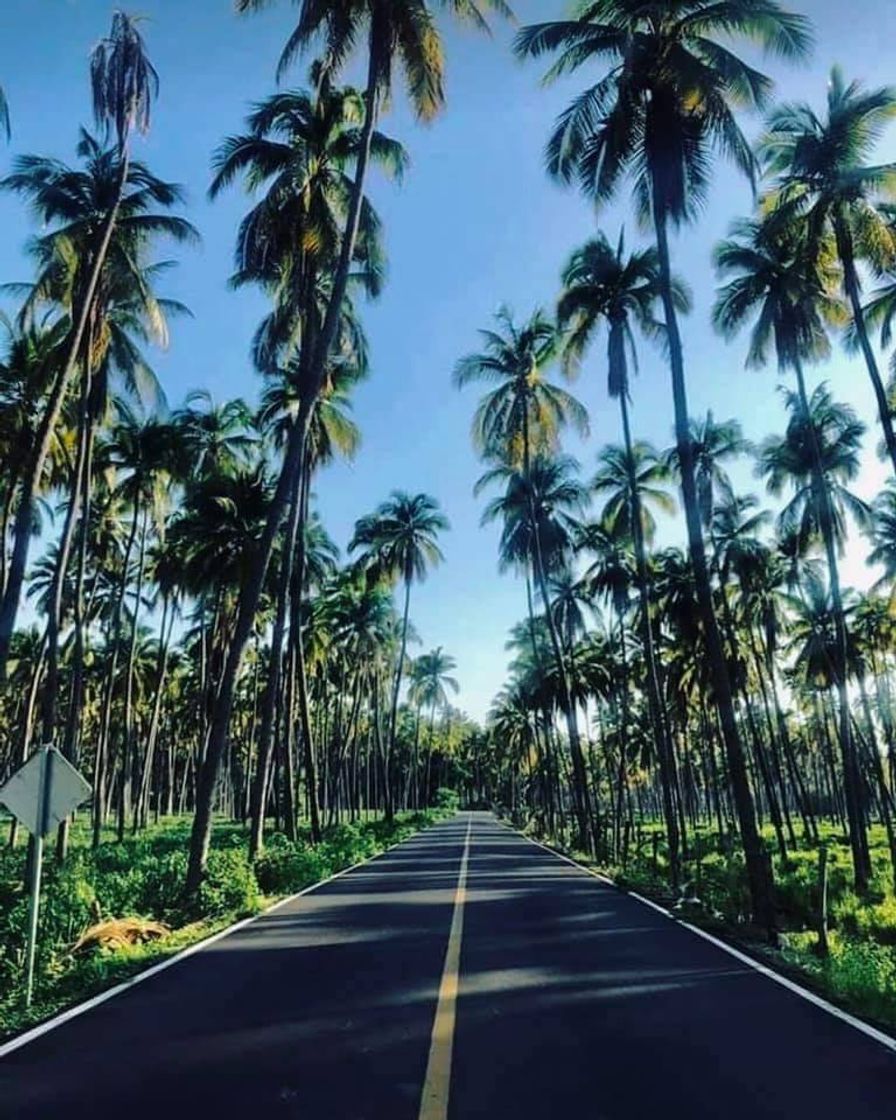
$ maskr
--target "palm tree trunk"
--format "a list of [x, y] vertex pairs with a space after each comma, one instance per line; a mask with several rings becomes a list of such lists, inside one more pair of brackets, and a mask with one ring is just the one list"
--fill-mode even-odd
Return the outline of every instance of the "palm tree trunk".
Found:
[[718, 710], [745, 859], [754, 919], [765, 929], [772, 940], [776, 939], [772, 873], [757, 826], [753, 797], [749, 782], [744, 753], [737, 727], [731, 686], [713, 604], [705, 553], [696, 484], [682, 345], [673, 292], [666, 214], [655, 182], [654, 187], [653, 210], [660, 270], [662, 299], [668, 339], [675, 415], [675, 425], [690, 556], [706, 643], [710, 669]]
[[[134, 819], [134, 829], [138, 828], [138, 823], [145, 826], [147, 820], [152, 783], [152, 779], [166, 680], [172, 633], [176, 616], [176, 602], [165, 594], [163, 601], [163, 606], [159, 637], [160, 641], [157, 668], [157, 685], [154, 698], [141, 777], [138, 789], [138, 796]], [[161, 797], [160, 791], [156, 789], [157, 799]]]
[[[95, 432], [88, 401], [88, 415], [81, 418], [84, 425], [83, 435], [86, 441], [86, 459], [81, 482], [80, 509], [73, 611], [73, 624], [74, 638], [72, 658], [72, 679], [64, 732], [62, 753], [73, 765], [77, 765], [79, 753], [79, 734], [84, 693], [86, 641], [86, 621], [85, 586], [91, 510], [91, 489]], [[56, 860], [60, 863], [66, 858], [69, 837], [70, 819], [60, 825], [57, 836]], [[86, 377], [91, 380], [89, 367]]]
[[311, 466], [307, 456], [300, 486], [300, 519], [297, 528], [297, 541], [291, 628], [296, 651], [297, 694], [302, 741], [303, 759], [307, 792], [309, 821], [312, 841], [316, 843], [321, 838], [320, 811], [318, 802], [315, 746], [310, 707], [302, 612], [305, 589], [305, 558], [306, 542], [305, 529], [308, 519], [311, 479]]
[[138, 569], [125, 680], [124, 717], [124, 748], [122, 760], [122, 786], [118, 822], [118, 841], [123, 842], [126, 826], [126, 815], [132, 804], [136, 815], [136, 808], [133, 789], [137, 747], [136, 738], [136, 723], [133, 700], [136, 656], [140, 609], [145, 571], [149, 511], [147, 507], [143, 510], [138, 553]]
[[59, 639], [66, 577], [76, 528], [78, 524], [80, 503], [88, 450], [88, 405], [90, 389], [89, 360], [85, 360], [85, 374], [80, 397], [78, 443], [70, 490], [68, 507], [58, 548], [55, 567], [48, 597], [47, 634], [47, 671], [42, 710], [42, 740], [44, 744], [52, 744], [56, 728], [56, 719], [59, 684]]
[[670, 877], [673, 888], [677, 889], [680, 877], [679, 842], [678, 828], [672, 798], [672, 777], [670, 770], [671, 746], [668, 733], [668, 722], [663, 711], [662, 695], [651, 613], [651, 599], [641, 507], [634, 467], [633, 450], [627, 399], [627, 386], [623, 386], [620, 401], [624, 440], [629, 476], [632, 530], [639, 595], [641, 599], [641, 628], [647, 675], [647, 700], [659, 768], [668, 852]]
[[854, 327], [872, 385], [883, 430], [885, 443], [893, 468], [896, 473], [896, 434], [894, 430], [891, 408], [869, 337], [862, 306], [860, 288], [851, 236], [841, 221], [836, 221], [835, 226], [838, 251], [843, 268], [843, 279], [853, 318]]
[[263, 847], [264, 820], [270, 777], [277, 707], [282, 671], [284, 641], [288, 611], [289, 596], [292, 580], [297, 527], [300, 519], [300, 500], [298, 494], [291, 505], [283, 542], [277, 592], [276, 614], [271, 644], [268, 676], [262, 708], [256, 772], [251, 795], [249, 853], [250, 860], [256, 859]]
[[110, 752], [111, 716], [120, 642], [121, 619], [131, 558], [139, 524], [139, 503], [135, 502], [131, 525], [123, 560], [123, 567], [114, 608], [109, 663], [104, 692], [100, 730], [94, 760], [94, 800], [93, 847], [99, 846], [106, 805], [105, 789]]
[[390, 732], [389, 737], [390, 749], [394, 754], [395, 746], [398, 703], [406, 651], [409, 617], [409, 610], [411, 587], [411, 572], [405, 572], [405, 592], [402, 623], [402, 636], [392, 695], [390, 717]]

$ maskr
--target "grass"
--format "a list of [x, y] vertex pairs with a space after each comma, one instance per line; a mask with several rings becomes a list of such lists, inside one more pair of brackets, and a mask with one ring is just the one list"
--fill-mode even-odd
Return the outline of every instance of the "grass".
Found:
[[[544, 838], [584, 864], [602, 872], [622, 888], [634, 890], [660, 902], [695, 924], [728, 938], [841, 1007], [892, 1031], [896, 1028], [896, 898], [883, 826], [873, 826], [869, 835], [874, 873], [868, 894], [860, 898], [852, 888], [850, 852], [845, 834], [831, 825], [820, 825], [820, 840], [828, 850], [828, 897], [829, 955], [823, 959], [818, 952], [818, 925], [820, 902], [818, 845], [802, 842], [784, 858], [773, 855], [778, 919], [781, 931], [780, 947], [773, 951], [748, 923], [749, 899], [743, 856], [709, 827], [698, 829], [692, 840], [688, 860], [684, 862], [682, 887], [677, 894], [671, 891], [662, 827], [656, 823], [643, 826], [625, 861], [595, 861], [550, 837]], [[769, 829], [765, 835], [768, 851], [773, 851], [775, 838]]]
[[[353, 864], [385, 850], [438, 819], [441, 811], [401, 814], [391, 823], [381, 819], [329, 828], [319, 845], [312, 845], [305, 831], [294, 844], [277, 832], [269, 837], [265, 851], [253, 867], [246, 858], [246, 829], [230, 822], [216, 821], [206, 879], [197, 898], [186, 904], [182, 894], [191, 821], [184, 818], [169, 819], [119, 844], [112, 833], [92, 851], [86, 823], [74, 826], [70, 856], [61, 868], [48, 858], [43, 877], [34, 1001], [30, 1009], [24, 1009], [24, 964], [28, 899], [24, 885], [25, 847], [0, 851], [0, 1040], [10, 1037], [76, 1003], [97, 994], [247, 916], [256, 914], [279, 898], [301, 890]], [[134, 917], [170, 927], [169, 934], [138, 944], [75, 946], [84, 933], [99, 922]]]

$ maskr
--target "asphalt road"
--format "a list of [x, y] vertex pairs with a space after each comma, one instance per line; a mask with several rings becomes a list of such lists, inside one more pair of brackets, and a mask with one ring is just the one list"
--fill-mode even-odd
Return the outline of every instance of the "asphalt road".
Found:
[[[441, 824], [366, 865], [236, 932], [157, 976], [0, 1059], [0, 1119], [115, 1117], [341, 1120], [420, 1120], [434, 1069], [445, 1065], [448, 1105], [436, 1077], [426, 1117], [615, 1120], [857, 1119], [896, 1118], [896, 1054], [668, 919], [510, 832], [485, 814]], [[445, 970], [450, 941], [459, 954], [457, 996]], [[457, 914], [458, 880], [464, 862], [466, 886]]]

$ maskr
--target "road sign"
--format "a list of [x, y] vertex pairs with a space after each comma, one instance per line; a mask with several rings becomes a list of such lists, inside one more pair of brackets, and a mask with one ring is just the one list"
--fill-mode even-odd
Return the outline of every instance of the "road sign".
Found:
[[[0, 789], [0, 800], [33, 835], [42, 837], [60, 824], [81, 804], [90, 797], [91, 787], [75, 768], [54, 748], [47, 748], [34, 754]], [[46, 766], [45, 780], [41, 780]]]
[[68, 817], [91, 793], [91, 787], [75, 768], [52, 746], [44, 746], [0, 789], [0, 798], [34, 837], [31, 865], [31, 891], [29, 905], [26, 963], [26, 1007], [30, 1007], [32, 999], [41, 879], [44, 836]]

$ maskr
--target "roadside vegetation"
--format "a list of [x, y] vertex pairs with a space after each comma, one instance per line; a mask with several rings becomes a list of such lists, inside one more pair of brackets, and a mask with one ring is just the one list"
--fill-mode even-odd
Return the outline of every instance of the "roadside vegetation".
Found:
[[[449, 703], [458, 689], [449, 652], [424, 647], [411, 617], [417, 587], [443, 558], [439, 541], [450, 526], [435, 497], [396, 489], [358, 523], [343, 553], [330, 536], [312, 493], [315, 479], [335, 458], [355, 455], [362, 435], [352, 415], [352, 393], [372, 369], [361, 309], [384, 288], [385, 231], [366, 187], [402, 177], [408, 154], [383, 128], [400, 88], [422, 122], [437, 117], [444, 101], [440, 25], [414, 0], [394, 4], [317, 6], [304, 11], [269, 91], [209, 156], [209, 196], [239, 188], [246, 196], [246, 216], [235, 233], [234, 288], [253, 287], [268, 305], [253, 337], [246, 337], [247, 399], [217, 400], [204, 388], [169, 402], [153, 368], [154, 352], [178, 344], [177, 325], [190, 308], [168, 296], [171, 271], [200, 241], [180, 185], [161, 179], [143, 158], [164, 81], [150, 58], [151, 23], [119, 11], [85, 67], [95, 119], [71, 122], [71, 150], [47, 153], [15, 128], [15, 106], [0, 94], [0, 129], [26, 148], [8, 154], [0, 189], [20, 198], [32, 227], [23, 239], [27, 272], [2, 292], [0, 374], [0, 784], [42, 744], [52, 743], [88, 778], [94, 790], [88, 819], [51, 837], [41, 927], [37, 1006], [20, 1016], [28, 840], [18, 823], [4, 816], [0, 879], [0, 1016], [7, 1031], [71, 1001], [259, 906], [375, 851], [428, 820], [440, 786], [452, 786], [477, 728]], [[484, 30], [486, 14], [505, 14], [500, 0], [446, 10]], [[364, 88], [341, 84], [354, 59], [370, 77]], [[250, 36], [252, 2], [239, 3]]]
[[119, 842], [111, 828], [94, 847], [88, 821], [75, 825], [68, 860], [48, 868], [40, 917], [35, 1000], [28, 1012], [23, 1008], [23, 974], [28, 898], [23, 886], [24, 849], [0, 852], [0, 1040], [89, 997], [202, 940], [221, 929], [354, 864], [378, 854], [453, 811], [454, 799], [448, 790], [436, 799], [447, 808], [397, 814], [391, 821], [367, 814], [326, 828], [320, 842], [312, 844], [308, 827], [298, 829], [294, 838], [273, 831], [264, 854], [251, 863], [247, 855], [246, 828], [242, 824], [216, 819], [206, 875], [199, 893], [188, 898], [183, 892], [190, 824], [189, 818], [165, 819]]
[[[854, 493], [866, 447], [874, 446], [889, 475], [896, 469], [892, 335], [896, 265], [893, 164], [885, 161], [896, 88], [869, 89], [837, 67], [809, 103], [776, 104], [772, 79], [740, 58], [742, 48], [776, 68], [806, 57], [813, 46], [810, 20], [766, 0], [646, 4], [606, 0], [577, 6], [571, 19], [523, 27], [514, 39], [518, 56], [539, 62], [546, 77], [580, 84], [544, 147], [547, 174], [594, 205], [598, 224], [557, 256], [557, 286], [533, 312], [501, 310], [456, 368], [460, 389], [483, 388], [473, 421], [473, 445], [482, 460], [483, 521], [499, 525], [499, 567], [522, 578], [526, 614], [507, 639], [511, 673], [489, 716], [491, 796], [515, 821], [628, 883], [781, 952], [837, 998], [892, 1024], [896, 1021], [896, 710], [893, 705], [896, 644], [896, 481], [891, 477], [871, 504]], [[703, 378], [751, 377], [759, 394], [784, 392], [784, 429], [749, 441], [741, 417], [689, 412], [689, 377], [700, 356], [686, 347], [694, 306], [708, 306], [714, 329], [746, 350], [746, 369], [701, 370]], [[755, 189], [755, 210], [731, 216], [730, 233], [712, 254], [718, 285], [710, 302], [704, 278], [676, 273], [677, 235], [696, 227], [718, 163], [733, 165]], [[646, 361], [668, 367], [675, 442], [654, 447], [638, 435], [643, 408], [635, 374]], [[824, 367], [839, 349], [871, 385], [877, 405], [876, 433], [824, 381]], [[605, 430], [615, 412], [619, 437], [580, 464], [566, 452], [569, 435], [587, 438], [588, 415], [580, 398], [594, 399], [598, 383], [606, 386]], [[844, 550], [862, 544], [881, 578], [862, 595], [843, 584]], [[828, 857], [829, 933], [820, 937], [820, 848]], [[624, 231], [606, 218], [608, 204], [630, 200], [632, 216]], [[583, 381], [573, 394], [562, 383], [578, 373]], [[704, 285], [697, 301], [688, 282]]]

